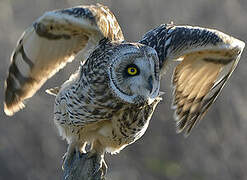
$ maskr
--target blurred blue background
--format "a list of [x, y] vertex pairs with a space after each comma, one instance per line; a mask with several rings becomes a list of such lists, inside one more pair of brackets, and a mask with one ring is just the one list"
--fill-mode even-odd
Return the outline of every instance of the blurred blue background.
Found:
[[[191, 135], [187, 138], [175, 134], [175, 124], [173, 120], [173, 112], [170, 108], [171, 100], [170, 82], [172, 70], [168, 72], [167, 76], [162, 80], [162, 89], [166, 94], [156, 110], [146, 133], [140, 140], [124, 149], [119, 155], [106, 155], [106, 160], [109, 167], [107, 178], [113, 180], [198, 180], [207, 180], [211, 179], [224, 180], [247, 180], [247, 85], [246, 81], [247, 73], [247, 55], [245, 50], [238, 66], [217, 100], [198, 127], [193, 130]], [[176, 24], [186, 24], [214, 28], [247, 42], [247, 0], [241, 0], [122, 0], [107, 0], [99, 1], [77, 0], [0, 0], [0, 57], [1, 61], [0, 70], [0, 101], [3, 102], [3, 96], [4, 82], [10, 62], [10, 55], [23, 31], [36, 19], [46, 11], [80, 5], [100, 3], [109, 6], [117, 18], [127, 41], [137, 41], [148, 30], [163, 23], [168, 23], [172, 21]], [[68, 66], [45, 84], [27, 104], [26, 108], [12, 117], [7, 117], [3, 112], [3, 104], [0, 105], [0, 179], [37, 180], [61, 179], [61, 159], [66, 149], [66, 142], [61, 140], [53, 123], [53, 107], [54, 97], [47, 95], [43, 90], [61, 84], [79, 64], [68, 64]]]

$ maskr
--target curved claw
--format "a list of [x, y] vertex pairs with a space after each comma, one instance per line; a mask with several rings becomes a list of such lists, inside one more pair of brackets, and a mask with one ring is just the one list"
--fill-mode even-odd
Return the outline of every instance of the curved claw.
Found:
[[69, 153], [67, 152], [63, 155], [62, 160], [62, 170], [64, 170], [66, 166], [70, 166], [72, 163], [73, 158], [76, 153], [76, 151], [72, 152], [74, 153]]
[[93, 172], [93, 175], [95, 175], [100, 171], [104, 172], [103, 173], [103, 175], [105, 175], [107, 171], [107, 165], [104, 159], [104, 154], [100, 154], [95, 151], [96, 150], [91, 150], [91, 151], [87, 153], [87, 159], [95, 158], [95, 164]]
[[67, 151], [64, 155], [62, 159], [63, 159], [62, 164], [62, 168], [64, 171], [65, 167], [66, 166], [70, 166], [72, 162], [74, 156], [79, 149], [77, 148], [79, 148], [77, 143], [75, 142], [71, 143], [68, 145]]
[[102, 159], [102, 167], [101, 167], [103, 172], [103, 176], [107, 174], [107, 171], [108, 167], [104, 159]]

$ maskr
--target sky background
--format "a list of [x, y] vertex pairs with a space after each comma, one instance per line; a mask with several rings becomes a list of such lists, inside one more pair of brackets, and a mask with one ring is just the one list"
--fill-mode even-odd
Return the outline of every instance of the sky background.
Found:
[[[163, 23], [168, 23], [172, 21], [176, 24], [186, 24], [214, 28], [247, 42], [247, 0], [130, 0], [108, 0], [100, 1], [76, 0], [0, 0], [0, 102], [0, 180], [8, 179], [33, 180], [61, 179], [61, 159], [66, 150], [66, 142], [61, 140], [53, 123], [53, 109], [54, 97], [47, 95], [44, 90], [51, 87], [59, 85], [68, 78], [70, 73], [76, 69], [77, 64], [70, 64], [51, 79], [40, 89], [32, 99], [28, 100], [26, 108], [12, 117], [7, 117], [3, 111], [3, 98], [4, 82], [10, 62], [11, 53], [23, 31], [36, 19], [47, 11], [79, 5], [94, 4], [98, 2], [108, 6], [116, 16], [127, 41], [138, 41], [145, 32]], [[242, 180], [247, 179], [247, 85], [246, 81], [247, 75], [247, 54], [245, 49], [238, 66], [222, 92], [201, 123], [193, 130], [191, 135], [187, 138], [175, 133], [175, 124], [173, 120], [173, 112], [170, 108], [171, 96], [170, 83], [172, 68], [162, 81], [162, 86], [161, 90], [166, 92], [162, 102], [158, 106], [151, 120], [149, 128], [143, 137], [135, 143], [122, 150], [120, 154], [112, 156], [107, 153], [106, 160], [109, 168], [107, 179], [116, 180], [202, 180], [231, 180], [235, 179]]]

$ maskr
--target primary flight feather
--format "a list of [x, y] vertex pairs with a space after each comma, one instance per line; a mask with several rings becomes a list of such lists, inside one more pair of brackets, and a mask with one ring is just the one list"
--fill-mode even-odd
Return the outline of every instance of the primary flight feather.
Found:
[[157, 105], [160, 101], [160, 81], [168, 65], [176, 61], [181, 61], [176, 67], [173, 74], [172, 81], [174, 91], [172, 108], [176, 110], [174, 116], [177, 123], [177, 132], [184, 131], [188, 134], [198, 121], [203, 117], [218, 95], [234, 70], [237, 64], [245, 45], [242, 41], [216, 30], [198, 27], [186, 26], [178, 26], [171, 24], [163, 24], [149, 31], [136, 43], [125, 42], [121, 29], [116, 19], [107, 7], [101, 5], [81, 6], [46, 13], [32, 24], [22, 35], [12, 56], [8, 75], [5, 85], [5, 95], [4, 110], [7, 115], [11, 115], [23, 108], [25, 99], [32, 97], [43, 84], [68, 62], [73, 60], [76, 55], [81, 54], [78, 58], [81, 62], [79, 69], [60, 87], [48, 91], [56, 96], [54, 110], [54, 121], [59, 130], [60, 134], [69, 144], [66, 156], [66, 161], [70, 159], [75, 149], [84, 153], [84, 146], [89, 143], [93, 146], [91, 150], [100, 157], [106, 152], [116, 153], [142, 136], [148, 127], [149, 121]]

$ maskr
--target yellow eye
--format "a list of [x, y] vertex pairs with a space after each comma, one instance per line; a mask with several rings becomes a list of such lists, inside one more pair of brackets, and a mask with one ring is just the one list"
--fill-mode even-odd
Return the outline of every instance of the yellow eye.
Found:
[[137, 68], [133, 67], [128, 67], [127, 71], [129, 75], [133, 75], [132, 76], [137, 74], [138, 71]]

